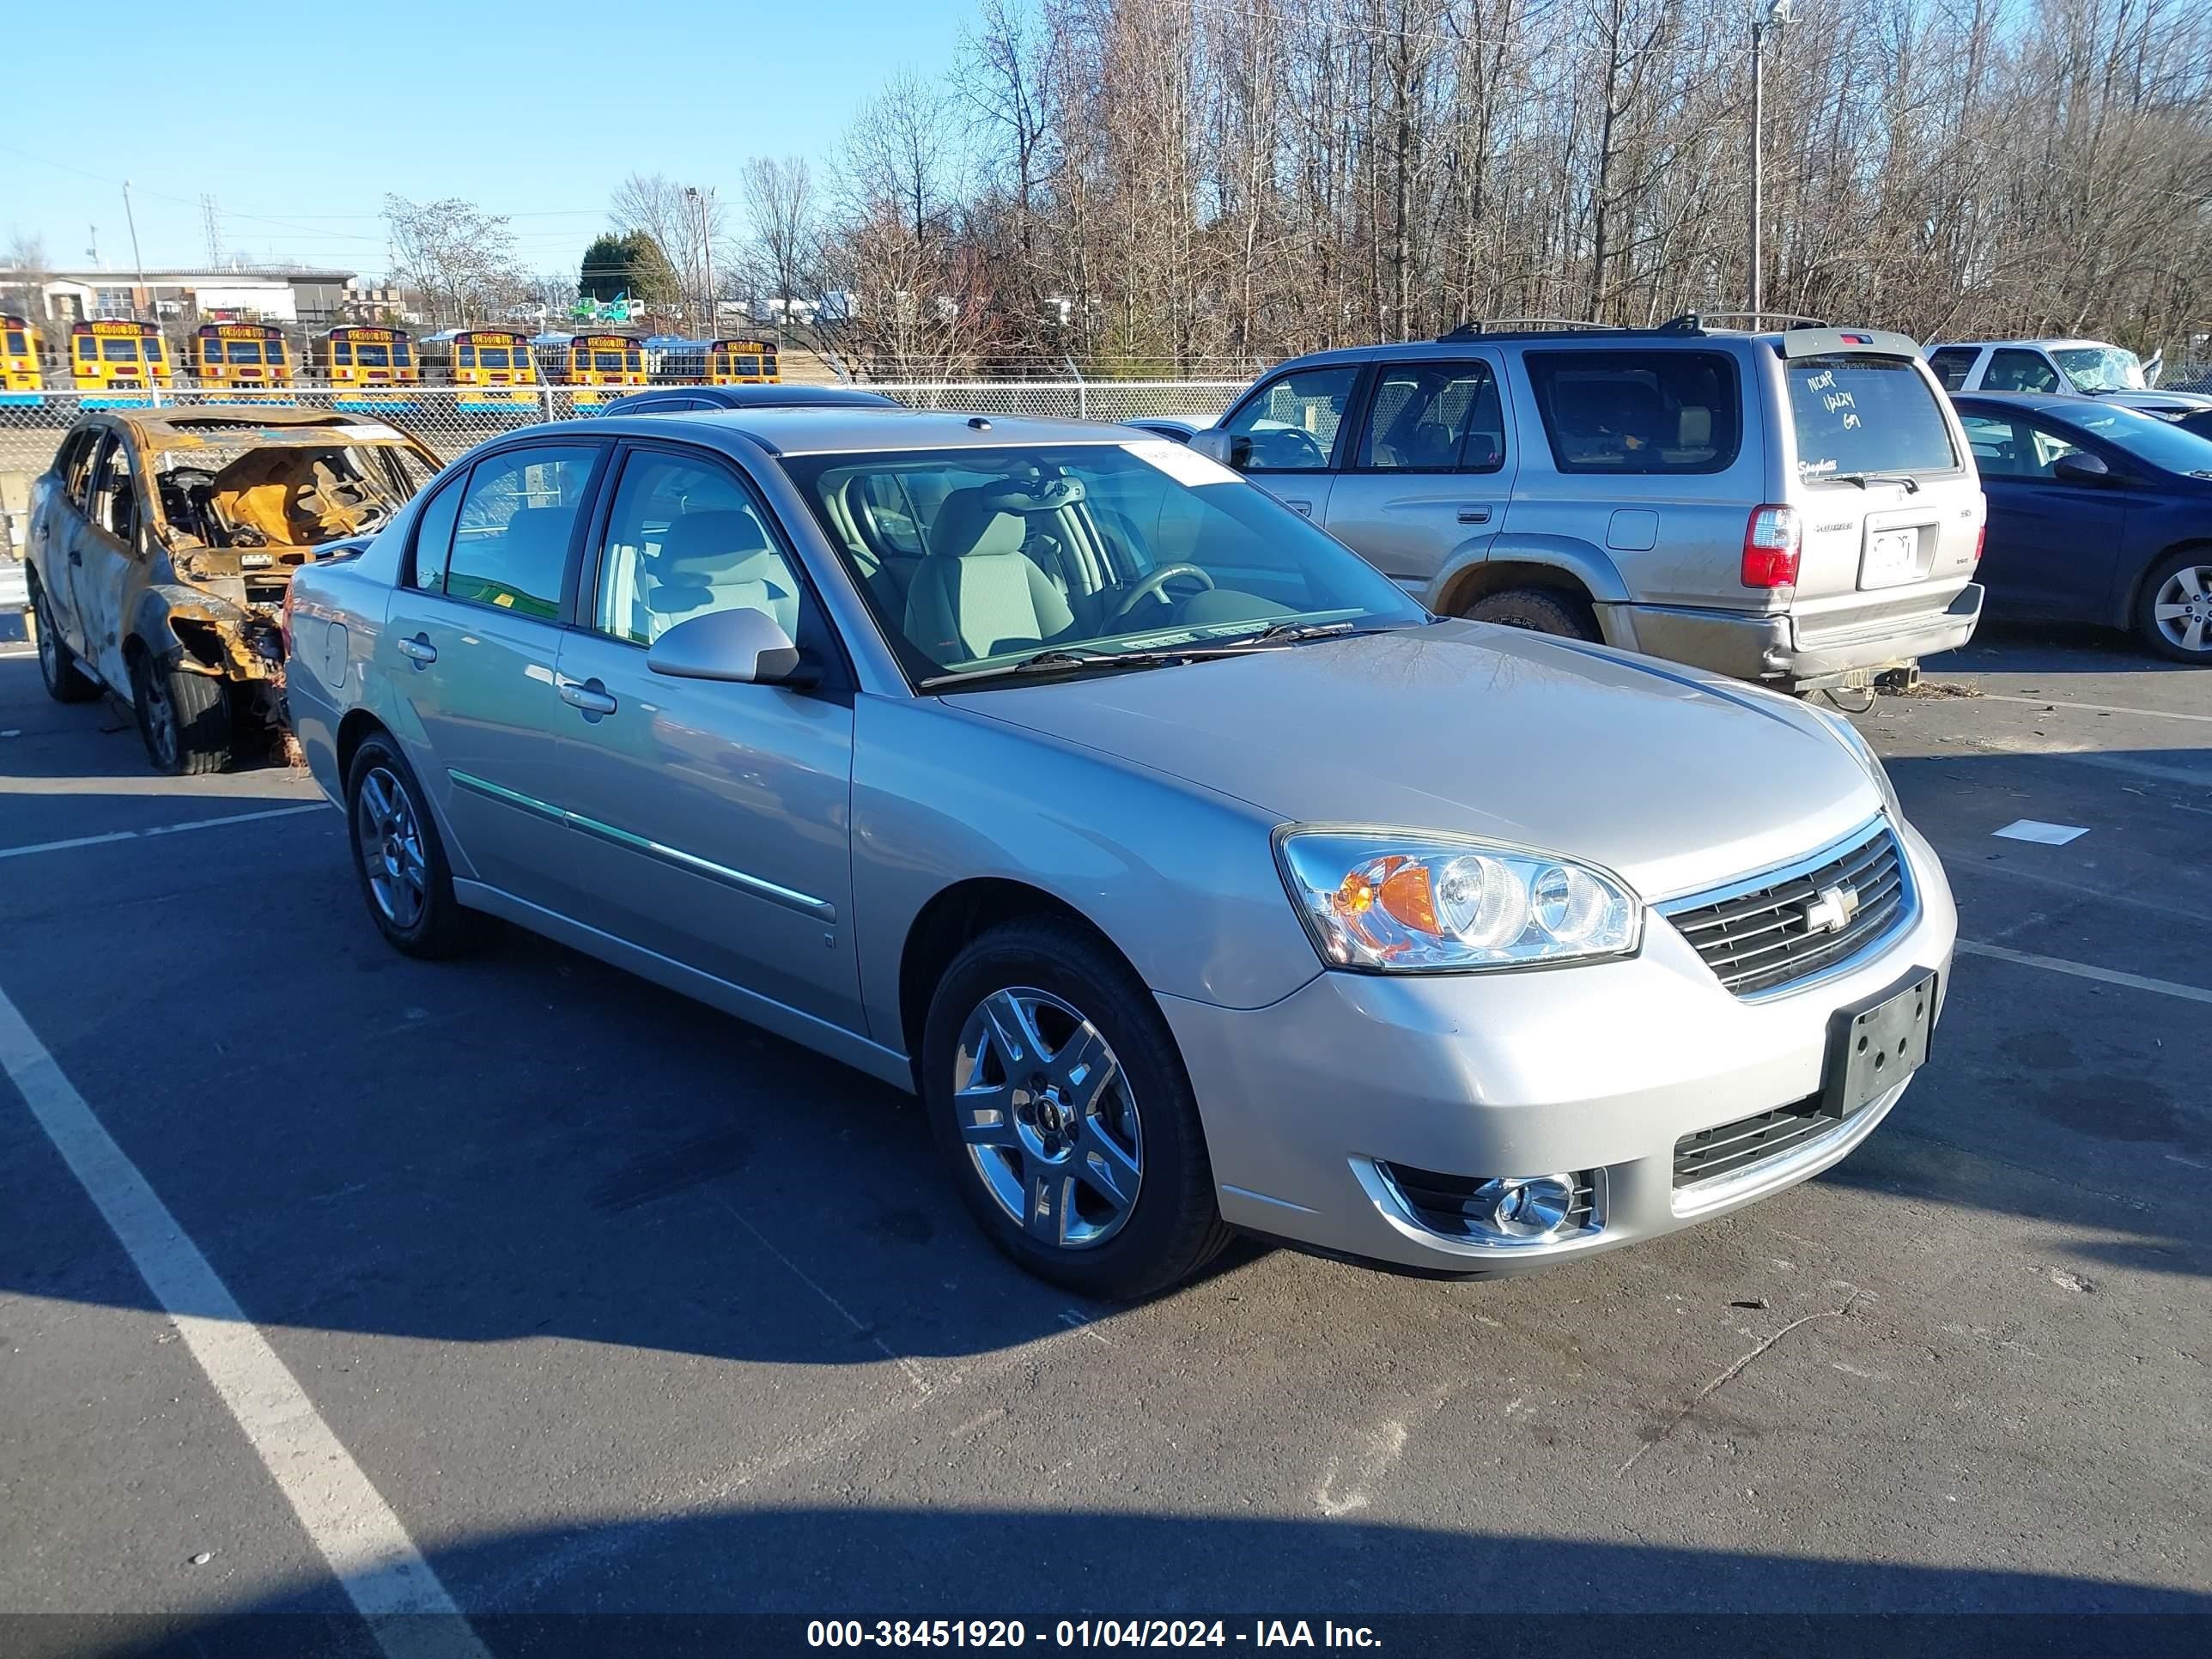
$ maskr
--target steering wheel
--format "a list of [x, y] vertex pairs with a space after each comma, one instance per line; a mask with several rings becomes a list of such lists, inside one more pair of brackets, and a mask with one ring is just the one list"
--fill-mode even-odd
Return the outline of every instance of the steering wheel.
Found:
[[1262, 464], [1269, 467], [1289, 470], [1317, 468], [1326, 465], [1325, 453], [1313, 436], [1299, 427], [1286, 427], [1250, 434], [1255, 457], [1265, 456]]
[[1211, 590], [1217, 585], [1212, 576], [1200, 568], [1188, 562], [1177, 562], [1159, 567], [1139, 580], [1115, 609], [1109, 620], [1114, 623], [1121, 622], [1145, 599], [1158, 595], [1168, 581], [1183, 577], [1195, 578], [1201, 585], [1202, 590]]

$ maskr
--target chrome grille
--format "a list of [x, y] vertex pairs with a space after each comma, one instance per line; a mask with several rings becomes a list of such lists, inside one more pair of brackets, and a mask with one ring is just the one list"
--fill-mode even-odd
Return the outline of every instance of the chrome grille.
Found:
[[[1453, 1176], [1384, 1161], [1378, 1165], [1395, 1185], [1416, 1221], [1431, 1231], [1449, 1237], [1490, 1237], [1471, 1224], [1469, 1218], [1481, 1208], [1474, 1195], [1488, 1177]], [[1596, 1224], [1596, 1197], [1594, 1171], [1580, 1171], [1573, 1173], [1574, 1200], [1565, 1222], [1557, 1233], [1545, 1236], [1549, 1239], [1570, 1237], [1593, 1231]]]
[[1818, 1095], [1794, 1104], [1683, 1136], [1674, 1144], [1672, 1185], [1678, 1189], [1724, 1176], [1778, 1158], [1850, 1121], [1820, 1113]]
[[[1747, 997], [1785, 988], [1857, 954], [1909, 920], [1915, 902], [1897, 838], [1886, 823], [1879, 823], [1845, 848], [1810, 865], [1799, 866], [1713, 899], [1693, 897], [1661, 908], [1731, 993]], [[1850, 889], [1857, 894], [1858, 908], [1840, 931], [1814, 933], [1809, 927], [1807, 911], [1827, 889]]]

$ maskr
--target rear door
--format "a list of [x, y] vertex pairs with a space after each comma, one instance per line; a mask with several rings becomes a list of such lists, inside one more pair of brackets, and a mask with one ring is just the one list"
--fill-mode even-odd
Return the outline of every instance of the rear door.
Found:
[[555, 677], [562, 629], [572, 602], [585, 511], [609, 446], [574, 440], [526, 444], [486, 455], [428, 502], [418, 518], [404, 583], [393, 590], [378, 650], [378, 668], [394, 693], [410, 763], [437, 804], [467, 872], [516, 896], [557, 908], [573, 879], [574, 844], [562, 817], [564, 787], [556, 733], [567, 729]]
[[[1986, 548], [1979, 571], [1993, 608], [2076, 618], [2099, 623], [2107, 621], [2126, 512], [2124, 492], [2109, 487], [2073, 483], [2055, 475], [2055, 465], [2063, 455], [2087, 447], [2031, 411], [1990, 405], [1960, 413], [1988, 503]], [[2122, 459], [2103, 455], [2116, 470], [2126, 465]]]
[[81, 538], [88, 506], [91, 479], [106, 435], [101, 428], [88, 426], [69, 435], [61, 447], [33, 526], [32, 557], [58, 638], [74, 652], [83, 655], [83, 635], [76, 617], [73, 594], [73, 578], [82, 555]]
[[70, 570], [70, 600], [76, 635], [70, 645], [112, 690], [127, 696], [131, 685], [123, 653], [132, 605], [146, 584], [145, 560], [142, 551], [142, 505], [131, 446], [119, 432], [109, 435], [92, 467], [85, 514], [73, 516], [72, 533], [66, 552]]
[[1977, 475], [1953, 431], [1948, 406], [1917, 356], [1877, 349], [1814, 349], [1781, 362], [1790, 474], [1796, 478], [1787, 497], [1802, 516], [1802, 555], [1791, 605], [1801, 645], [1942, 612], [1972, 575], [1983, 514]]
[[1276, 375], [1248, 396], [1221, 424], [1232, 436], [1231, 465], [1295, 510], [1323, 523], [1334, 481], [1330, 470], [1349, 440], [1345, 423], [1361, 377], [1361, 363], [1337, 363], [1293, 369]]
[[1493, 351], [1432, 362], [1387, 362], [1376, 368], [1361, 418], [1326, 500], [1328, 529], [1409, 591], [1425, 597], [1442, 569], [1484, 555], [1503, 524], [1511, 489], [1514, 458], [1501, 392], [1502, 356]]

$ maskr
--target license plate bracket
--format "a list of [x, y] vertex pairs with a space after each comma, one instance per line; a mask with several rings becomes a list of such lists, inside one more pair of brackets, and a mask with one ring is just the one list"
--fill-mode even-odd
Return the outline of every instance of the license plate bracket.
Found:
[[1934, 969], [1917, 970], [1901, 985], [1838, 1012], [1831, 1018], [1828, 1055], [1819, 1108], [1820, 1115], [1838, 1119], [1850, 1116], [1905, 1079], [1926, 1058], [1936, 1013], [1937, 985]]

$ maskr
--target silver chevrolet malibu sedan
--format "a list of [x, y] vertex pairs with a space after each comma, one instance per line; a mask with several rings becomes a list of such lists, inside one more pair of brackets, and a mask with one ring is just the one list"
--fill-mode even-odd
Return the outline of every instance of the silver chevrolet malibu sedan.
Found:
[[856, 408], [606, 417], [507, 434], [456, 462], [357, 558], [304, 568], [290, 588], [288, 708], [319, 785], [343, 810], [368, 914], [393, 947], [418, 957], [453, 953], [489, 914], [599, 957], [920, 1094], [953, 1180], [987, 1232], [1025, 1267], [1091, 1294], [1136, 1297], [1183, 1280], [1238, 1230], [1402, 1270], [1492, 1276], [1564, 1262], [1736, 1208], [1827, 1168], [1875, 1129], [1923, 1057], [1948, 980], [1956, 919], [1942, 870], [1849, 724], [1771, 694], [1592, 644], [1430, 616], [1339, 543], [1237, 476], [1158, 435], [1096, 425]]

